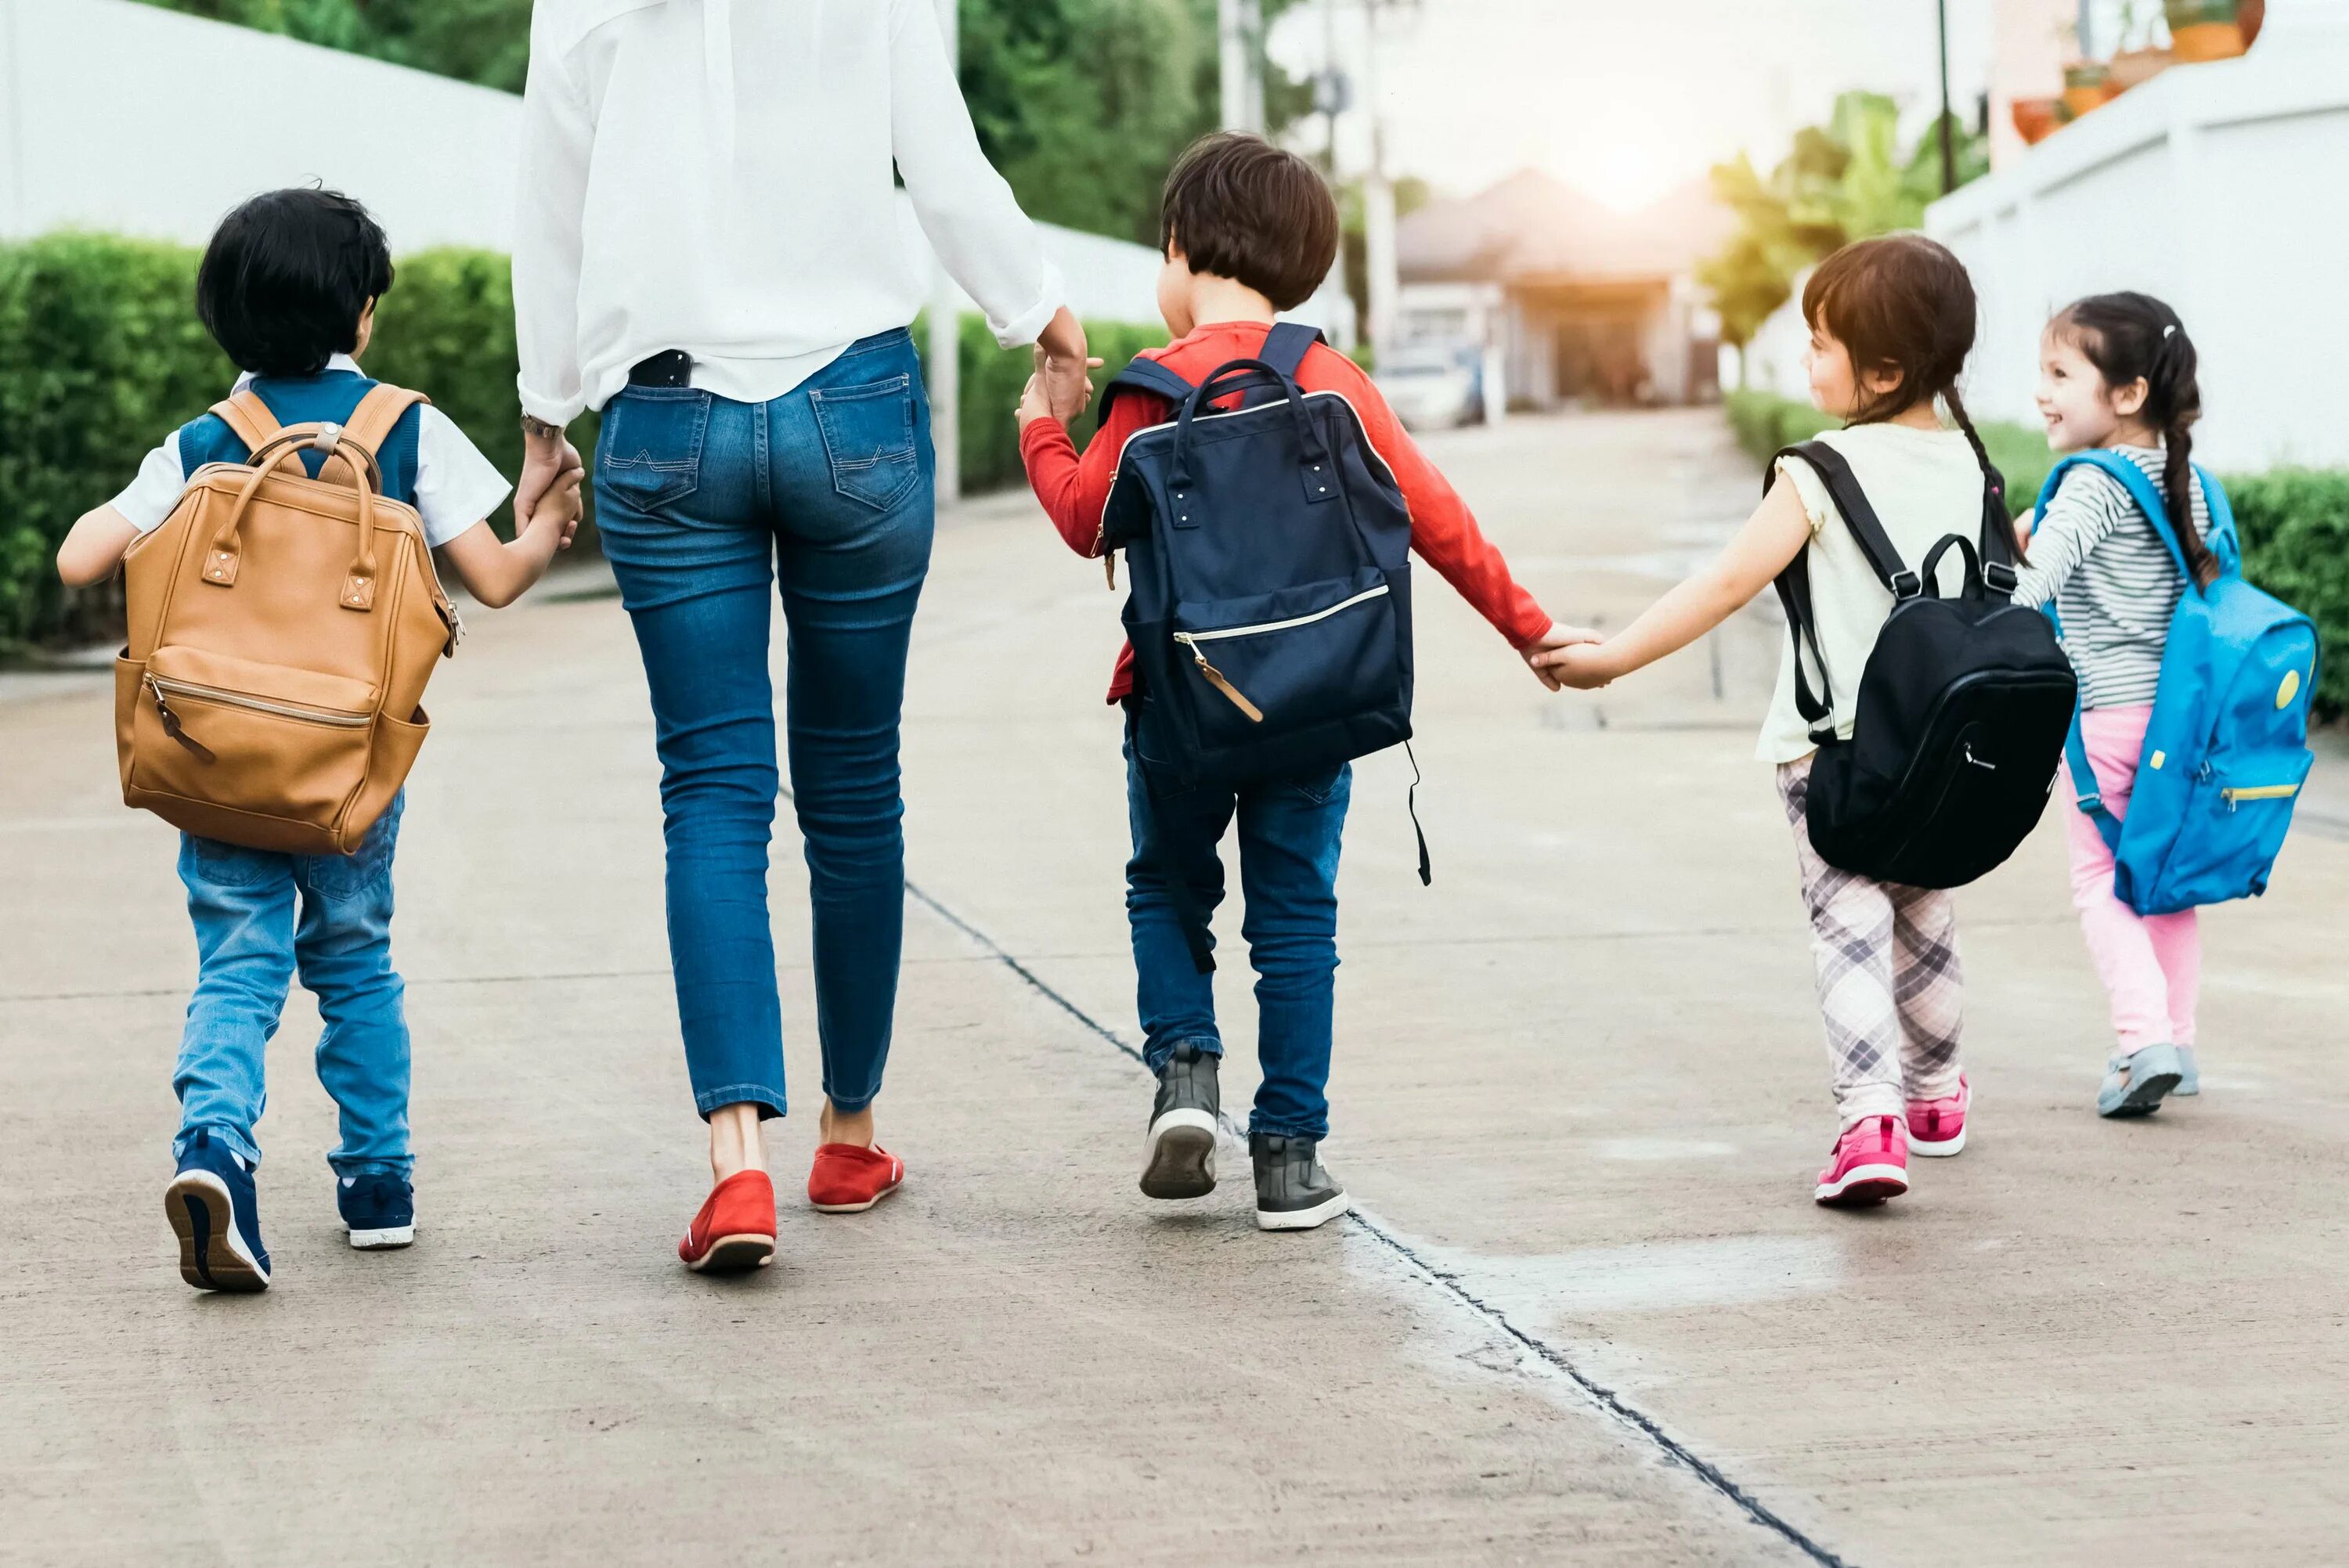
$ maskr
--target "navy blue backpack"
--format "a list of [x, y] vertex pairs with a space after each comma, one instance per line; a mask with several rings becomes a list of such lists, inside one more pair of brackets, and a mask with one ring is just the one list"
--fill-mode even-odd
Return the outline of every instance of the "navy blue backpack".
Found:
[[[1122, 392], [1148, 391], [1174, 404], [1174, 418], [1137, 432], [1124, 447], [1103, 515], [1101, 552], [1126, 552], [1131, 592], [1123, 614], [1138, 665], [1151, 756], [1166, 758], [1186, 780], [1230, 785], [1318, 771], [1410, 739], [1413, 676], [1410, 603], [1411, 520], [1400, 486], [1341, 394], [1300, 391], [1295, 375], [1320, 333], [1306, 325], [1274, 325], [1258, 357], [1228, 361], [1196, 387], [1153, 360], [1138, 357], [1105, 388], [1102, 416]], [[1236, 409], [1215, 406], [1237, 392], [1243, 399]]]

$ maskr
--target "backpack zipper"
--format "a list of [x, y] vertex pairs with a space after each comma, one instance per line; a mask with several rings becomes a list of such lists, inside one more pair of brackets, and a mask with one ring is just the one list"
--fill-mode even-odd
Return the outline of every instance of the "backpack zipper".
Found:
[[2302, 787], [2293, 783], [2251, 787], [2226, 788], [2220, 792], [2227, 802], [2230, 812], [2236, 810], [2240, 801], [2293, 798]]
[[1227, 677], [1209, 662], [1198, 644], [1283, 631], [1318, 623], [1350, 607], [1390, 593], [1392, 585], [1382, 583], [1320, 611], [1274, 622], [1196, 632], [1174, 632], [1173, 639], [1187, 647], [1203, 676], [1254, 722], [1263, 722], [1261, 710], [1234, 686]]
[[168, 733], [184, 744], [192, 744], [180, 731], [180, 720], [168, 705], [167, 696], [174, 696], [250, 710], [283, 718], [341, 727], [365, 727], [370, 721], [369, 716], [283, 703], [202, 685], [150, 674], [145, 677]]

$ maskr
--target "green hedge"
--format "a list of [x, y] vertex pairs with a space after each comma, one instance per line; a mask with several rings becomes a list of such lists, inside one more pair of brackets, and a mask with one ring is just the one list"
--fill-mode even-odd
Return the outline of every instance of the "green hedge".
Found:
[[[1765, 464], [1777, 450], [1838, 427], [1839, 422], [1806, 403], [1762, 391], [1734, 391], [1724, 396], [1724, 407], [1740, 445], [1758, 462]], [[2007, 478], [2009, 512], [2018, 515], [2030, 509], [2054, 462], [2042, 433], [2024, 427], [1992, 421], [1977, 425], [1992, 459]]]
[[[2245, 576], [2313, 618], [2323, 648], [2314, 707], [2328, 720], [2349, 714], [2349, 472], [2286, 469], [2224, 479], [2243, 543]], [[1727, 413], [1740, 445], [1760, 463], [1788, 444], [1809, 438], [1837, 423], [1806, 404], [1757, 392], [1736, 392], [1724, 398]], [[1994, 461], [2008, 477], [2011, 509], [2019, 513], [2031, 508], [2054, 460], [2042, 434], [2016, 425], [1985, 424], [1979, 428]]]
[[[118, 628], [120, 605], [114, 587], [71, 593], [57, 584], [51, 558], [72, 521], [125, 485], [146, 450], [224, 394], [235, 373], [195, 317], [195, 250], [97, 234], [60, 233], [0, 246], [0, 645], [95, 639]], [[426, 391], [510, 478], [518, 472], [522, 453], [514, 388], [517, 367], [509, 263], [495, 253], [443, 248], [401, 258], [394, 288], [382, 303], [366, 366], [373, 376]], [[960, 341], [962, 452], [967, 490], [1012, 485], [1020, 480], [1013, 408], [1030, 369], [1030, 355], [999, 350], [981, 321], [965, 320]], [[1162, 330], [1113, 325], [1091, 327], [1096, 352], [1116, 367], [1139, 348], [1165, 341]], [[591, 414], [570, 432], [583, 452], [592, 451], [596, 426]], [[582, 542], [593, 543], [592, 516]]]

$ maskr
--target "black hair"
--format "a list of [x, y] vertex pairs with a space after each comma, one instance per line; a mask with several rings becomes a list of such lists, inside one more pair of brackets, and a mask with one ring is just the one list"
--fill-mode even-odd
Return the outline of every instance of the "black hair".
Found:
[[[1968, 272], [1950, 249], [1920, 234], [1902, 233], [1860, 241], [1837, 251], [1816, 268], [1805, 288], [1802, 308], [1806, 322], [1834, 337], [1849, 354], [1856, 382], [1868, 372], [1899, 374], [1898, 384], [1880, 397], [1865, 399], [1849, 422], [1856, 425], [1888, 421], [1938, 397], [1969, 442], [1988, 481], [2003, 503], [2005, 483], [1964, 405], [1958, 385], [1976, 339], [1979, 303]], [[2020, 560], [2022, 550], [2010, 521], [2008, 542]]]
[[368, 304], [390, 290], [395, 273], [385, 233], [360, 201], [320, 187], [268, 191], [242, 204], [224, 218], [210, 240], [197, 275], [197, 314], [231, 360], [243, 370], [264, 376], [306, 376], [323, 369], [334, 354], [356, 351], [359, 323]]
[[1218, 131], [1194, 141], [1177, 159], [1163, 191], [1159, 239], [1162, 253], [1180, 243], [1191, 272], [1235, 279], [1266, 296], [1278, 310], [1291, 310], [1312, 296], [1336, 263], [1340, 236], [1340, 214], [1327, 183], [1309, 161], [1253, 134]]
[[2202, 538], [2193, 511], [2192, 428], [2202, 414], [2198, 354], [2177, 313], [2164, 302], [2141, 293], [2127, 292], [2090, 296], [2076, 302], [2054, 317], [2050, 329], [2078, 348], [2100, 374], [2108, 392], [2143, 379], [2147, 388], [2141, 417], [2160, 431], [2165, 448], [2164, 491], [2168, 511], [2188, 563], [2199, 585], [2207, 586], [2219, 573], [2220, 564]]

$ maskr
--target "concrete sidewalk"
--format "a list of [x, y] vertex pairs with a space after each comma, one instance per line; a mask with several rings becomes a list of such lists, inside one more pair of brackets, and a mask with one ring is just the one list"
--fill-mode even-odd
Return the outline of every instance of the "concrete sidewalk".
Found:
[[[178, 1020], [192, 965], [166, 829], [116, 802], [105, 687], [73, 676], [0, 706], [0, 1563], [2326, 1563], [2346, 1526], [2343, 1082], [2330, 1048], [2348, 993], [2349, 847], [2300, 834], [2268, 899], [2210, 918], [2204, 1098], [2127, 1128], [2095, 1121], [2103, 1006], [2070, 919], [2054, 823], [1963, 904], [1979, 1141], [1879, 1213], [1820, 1213], [1806, 1191], [1833, 1128], [1785, 827], [1751, 739], [1779, 634], [1759, 612], [1679, 661], [1595, 697], [1550, 697], [1431, 573], [1419, 593], [1421, 796], [1438, 878], [1416, 884], [1400, 758], [1362, 767], [1349, 833], [1332, 1162], [1371, 1212], [1306, 1237], [1254, 1231], [1239, 1149], [1212, 1199], [1153, 1206], [1133, 1188], [1149, 1082], [1137, 1063], [1119, 872], [1125, 836], [1115, 716], [1102, 707], [1118, 603], [1019, 499], [967, 508], [942, 530], [908, 702], [909, 956], [882, 1128], [910, 1182], [873, 1214], [823, 1219], [795, 1204], [813, 1118], [782, 1123], [774, 1162], [785, 1201], [778, 1266], [736, 1284], [687, 1277], [672, 1248], [706, 1181], [667, 985], [650, 721], [624, 614], [592, 596], [486, 616], [440, 684], [403, 836], [398, 946], [417, 1040], [420, 1242], [405, 1254], [343, 1248], [323, 1161], [333, 1116], [305, 1060], [316, 1015], [297, 997], [276, 1051], [262, 1210], [279, 1283], [258, 1300], [188, 1292], [160, 1214]], [[1431, 445], [1555, 614], [1619, 622], [1751, 505], [1750, 471], [1704, 413], [1524, 423]], [[784, 825], [774, 881], [794, 1095], [816, 1096], [802, 875]], [[1253, 1085], [1251, 1014], [1236, 940], [1224, 972], [1230, 1106]]]

